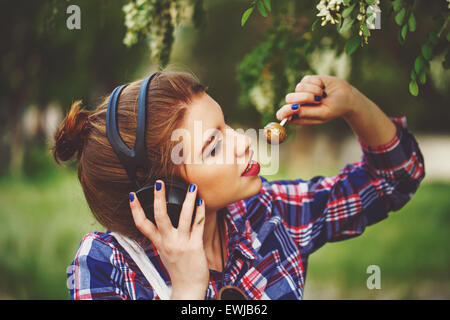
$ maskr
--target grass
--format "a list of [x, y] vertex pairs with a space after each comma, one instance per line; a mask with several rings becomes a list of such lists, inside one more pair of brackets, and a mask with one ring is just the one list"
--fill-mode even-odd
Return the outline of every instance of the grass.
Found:
[[0, 296], [4, 298], [25, 299], [65, 299], [69, 297], [66, 285], [66, 269], [72, 260], [75, 254], [83, 235], [93, 230], [104, 230], [95, 221], [90, 213], [79, 183], [74, 174], [62, 170], [60, 175], [56, 178], [36, 182], [7, 180], [0, 181], [0, 218], [2, 222], [0, 226]]
[[[388, 218], [374, 225], [367, 227], [364, 233], [358, 237], [339, 242], [329, 243], [310, 256], [305, 292], [305, 298], [320, 298], [324, 296], [328, 298], [349, 299], [450, 299], [450, 251], [448, 247], [450, 240], [450, 235], [448, 231], [450, 226], [450, 184], [436, 183], [424, 183], [410, 202], [399, 211], [390, 213]], [[368, 265], [376, 265], [380, 267], [381, 275], [381, 289], [369, 290], [366, 285], [367, 278], [371, 275], [366, 272]], [[327, 292], [327, 285], [333, 288]]]
[[[345, 241], [327, 244], [310, 257], [306, 279], [305, 299], [318, 298], [357, 299], [402, 298], [450, 298], [450, 253], [448, 249], [450, 220], [450, 184], [424, 183], [414, 198], [400, 211], [391, 213], [389, 218], [368, 228], [361, 236]], [[89, 210], [76, 175], [72, 172], [61, 169], [46, 179], [32, 180], [15, 180], [8, 178], [0, 180], [0, 262], [0, 299], [69, 299], [66, 285], [66, 269], [72, 260], [83, 235], [94, 230], [105, 230], [96, 223]], [[366, 288], [367, 267], [373, 264], [381, 268], [381, 290], [370, 290]], [[281, 178], [270, 176], [269, 181]]]

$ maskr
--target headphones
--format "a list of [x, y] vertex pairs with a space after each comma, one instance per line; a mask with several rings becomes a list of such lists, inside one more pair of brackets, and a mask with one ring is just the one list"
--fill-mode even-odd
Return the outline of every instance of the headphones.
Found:
[[[140, 87], [138, 97], [137, 120], [137, 126], [135, 142], [133, 149], [128, 148], [120, 136], [117, 124], [117, 103], [122, 90], [128, 85], [122, 85], [115, 88], [110, 96], [107, 108], [106, 125], [106, 133], [113, 150], [126, 171], [129, 178], [134, 184], [136, 191], [135, 193], [148, 219], [156, 224], [154, 217], [154, 189], [157, 178], [153, 179], [151, 184], [143, 186], [138, 182], [136, 174], [138, 168], [143, 168], [147, 173], [151, 167], [146, 155], [145, 135], [146, 129], [146, 122], [147, 90], [150, 82], [157, 73], [153, 73], [150, 77], [144, 79]], [[189, 185], [181, 178], [175, 177], [169, 182], [164, 181], [165, 185], [165, 189], [167, 213], [174, 227], [178, 227], [179, 218], [184, 201]], [[194, 221], [195, 210], [193, 211], [191, 227]], [[198, 194], [194, 203], [198, 203]]]

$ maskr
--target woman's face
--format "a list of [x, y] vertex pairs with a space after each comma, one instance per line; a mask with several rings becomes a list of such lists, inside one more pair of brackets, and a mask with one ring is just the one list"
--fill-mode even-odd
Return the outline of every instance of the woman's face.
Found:
[[262, 183], [258, 175], [241, 177], [249, 162], [250, 157], [253, 152], [250, 148], [251, 140], [247, 135], [238, 133], [225, 123], [223, 113], [218, 103], [206, 93], [197, 96], [189, 106], [184, 118], [181, 130], [186, 134], [183, 138], [183, 157], [185, 163], [179, 166], [183, 178], [190, 183], [195, 183], [198, 188], [198, 196], [204, 200], [207, 211], [215, 211], [229, 204], [260, 193]]

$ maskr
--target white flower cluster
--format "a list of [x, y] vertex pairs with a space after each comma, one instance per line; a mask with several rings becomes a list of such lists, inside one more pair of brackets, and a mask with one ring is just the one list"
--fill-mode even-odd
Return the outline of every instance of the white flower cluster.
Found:
[[[163, 16], [161, 13], [157, 16], [155, 8], [166, 4], [166, 0], [134, 0], [136, 1], [131, 1], [123, 6], [122, 9], [125, 15], [125, 26], [127, 29], [123, 43], [129, 47], [137, 42], [139, 33], [147, 35], [151, 35], [147, 38], [157, 41], [161, 40], [165, 30], [157, 30], [160, 29], [164, 29], [164, 23], [162, 23]], [[175, 1], [169, 1], [170, 7], [165, 6], [164, 12], [167, 9], [170, 15], [172, 24], [176, 27], [183, 21], [191, 18], [193, 10], [193, 5], [190, 0], [179, 0]], [[156, 43], [150, 43], [151, 46], [155, 47]]]
[[272, 84], [271, 79], [267, 79], [260, 82], [250, 90], [249, 95], [251, 102], [255, 105], [258, 112], [263, 113], [269, 112], [270, 113], [274, 111], [274, 107], [273, 103], [274, 97], [274, 90]]
[[[326, 25], [329, 21], [332, 25], [340, 22], [342, 17], [342, 12], [345, 6], [349, 6], [344, 3], [344, 0], [320, 0], [319, 4], [315, 7], [319, 10], [318, 17], [322, 17], [322, 21], [321, 26]], [[365, 1], [359, 1], [360, 10], [357, 16], [357, 20], [364, 22], [368, 17], [371, 20], [368, 23], [369, 27], [374, 28], [374, 25], [373, 25], [376, 13], [381, 12], [379, 7], [380, 1], [378, 0], [374, 0], [374, 2], [366, 8], [366, 4]]]
[[151, 56], [152, 61], [157, 61], [160, 54], [164, 48], [165, 35], [171, 31], [167, 28], [172, 28], [178, 26], [181, 21], [191, 18], [193, 6], [191, 2], [187, 0], [139, 0], [131, 1], [121, 8], [125, 15], [125, 20], [124, 24], [127, 30], [123, 42], [126, 46], [130, 47], [138, 41], [138, 36], [141, 35], [145, 36], [150, 48]]
[[138, 39], [138, 33], [146, 29], [148, 22], [148, 17], [151, 10], [150, 3], [145, 0], [138, 0], [135, 2], [129, 2], [128, 4], [124, 5], [122, 9], [125, 14], [125, 24], [127, 31], [123, 42], [126, 46], [130, 46], [136, 43]]
[[329, 21], [333, 24], [334, 24], [340, 21], [341, 15], [341, 10], [343, 6], [343, 1], [345, 0], [320, 0], [319, 4], [315, 7], [320, 11], [317, 15], [318, 17], [322, 17], [322, 21], [321, 26], [327, 25], [328, 21]]
[[367, 9], [367, 18], [366, 22], [370, 30], [371, 29], [375, 29], [375, 20], [378, 12], [379, 14], [381, 11], [380, 7], [378, 6], [379, 2], [379, 0], [376, 0], [374, 4], [369, 6]]

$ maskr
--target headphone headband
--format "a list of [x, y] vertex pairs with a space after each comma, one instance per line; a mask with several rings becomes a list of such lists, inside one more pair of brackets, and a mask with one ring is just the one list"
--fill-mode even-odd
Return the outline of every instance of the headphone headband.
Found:
[[146, 154], [145, 138], [146, 126], [146, 116], [147, 94], [149, 83], [156, 74], [156, 72], [143, 81], [139, 89], [137, 115], [137, 124], [136, 137], [133, 149], [128, 148], [120, 136], [117, 123], [117, 103], [122, 90], [128, 85], [122, 85], [115, 88], [110, 97], [107, 108], [106, 125], [106, 129], [107, 137], [113, 149], [126, 171], [128, 176], [135, 184], [136, 188], [139, 188], [139, 184], [137, 180], [136, 174], [138, 166], [148, 171], [149, 163]]

